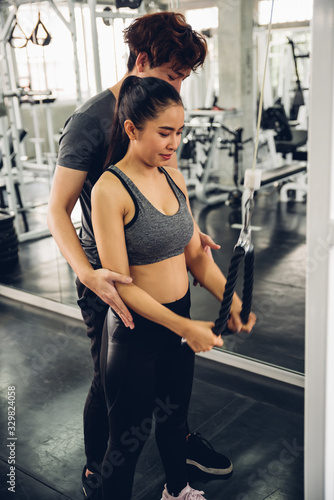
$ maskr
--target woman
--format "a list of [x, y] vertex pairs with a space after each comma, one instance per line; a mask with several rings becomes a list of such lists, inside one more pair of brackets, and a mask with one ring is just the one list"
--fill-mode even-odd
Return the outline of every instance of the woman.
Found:
[[[172, 168], [165, 167], [179, 145], [184, 121], [184, 112], [181, 99], [177, 91], [166, 82], [155, 78], [140, 78], [132, 76], [125, 80], [120, 90], [114, 134], [119, 138], [113, 142], [117, 147], [110, 153], [115, 165], [108, 168], [94, 187], [92, 195], [92, 221], [99, 254], [103, 267], [132, 277], [132, 284], [116, 283], [117, 291], [134, 316], [134, 330], [127, 329], [115, 311], [109, 309], [104, 327], [101, 357], [101, 370], [108, 408], [110, 436], [102, 470], [104, 499], [130, 500], [136, 463], [150, 432], [154, 414], [156, 426], [156, 439], [166, 475], [167, 482], [161, 499], [203, 499], [202, 492], [195, 491], [187, 484], [185, 451], [187, 412], [191, 393], [195, 352], [206, 351], [215, 346], [222, 346], [223, 340], [212, 333], [213, 322], [191, 320], [189, 316], [190, 302], [188, 271], [221, 301], [226, 280], [219, 269], [203, 250], [197, 228], [195, 230], [182, 173]], [[250, 331], [255, 322], [255, 316], [251, 314], [247, 325], [242, 325], [239, 314], [241, 310], [241, 300], [235, 295], [233, 300], [229, 327], [234, 330]]]

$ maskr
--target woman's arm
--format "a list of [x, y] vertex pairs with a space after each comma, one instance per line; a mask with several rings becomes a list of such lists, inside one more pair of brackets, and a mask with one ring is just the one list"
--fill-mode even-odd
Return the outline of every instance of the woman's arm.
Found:
[[[129, 196], [119, 180], [110, 173], [105, 173], [94, 187], [92, 194], [92, 222], [98, 250], [102, 265], [121, 274], [129, 275], [129, 266], [126, 248], [124, 229], [124, 219], [129, 209]], [[214, 345], [221, 346], [222, 342], [221, 338], [215, 336], [212, 331], [213, 322], [195, 321], [179, 316], [158, 302], [145, 291], [133, 283], [126, 285], [116, 282], [116, 287], [122, 300], [133, 310], [144, 317], [166, 327], [187, 340], [191, 348], [196, 352], [210, 350]]]
[[[197, 281], [210, 292], [220, 301], [222, 300], [226, 282], [226, 278], [211, 257], [207, 253], [203, 247], [198, 227], [195, 223], [195, 230], [192, 238], [185, 250], [186, 261], [188, 269]], [[236, 293], [234, 293], [231, 309], [231, 317], [228, 323], [228, 327], [233, 331], [239, 331], [250, 332], [256, 321], [256, 316], [252, 313], [250, 313], [248, 321], [245, 325], [241, 322], [240, 314], [242, 307], [242, 302]], [[182, 190], [186, 196], [189, 209], [191, 211], [185, 183], [184, 179], [181, 173], [172, 171], [171, 174], [177, 184]]]
[[114, 281], [118, 280], [126, 283], [132, 280], [127, 276], [122, 276], [105, 269], [94, 270], [87, 258], [83, 250], [75, 229], [71, 220], [71, 213], [78, 199], [88, 172], [63, 167], [58, 165], [55, 172], [49, 200], [47, 220], [49, 228], [61, 252], [82, 283], [99, 296], [104, 302], [117, 309], [123, 321], [126, 326], [133, 326], [132, 318], [129, 312], [119, 296], [114, 286]]
[[[191, 241], [185, 250], [186, 260], [188, 268], [191, 273], [201, 285], [209, 291], [221, 302], [222, 300], [226, 282], [226, 278], [213, 260], [207, 255], [202, 246], [198, 235], [194, 235]], [[242, 302], [236, 293], [234, 293], [230, 312], [231, 316], [228, 323], [228, 327], [233, 331], [238, 331], [250, 332], [255, 324], [256, 318], [254, 314], [250, 313], [247, 324], [243, 324], [240, 317], [240, 313], [242, 308]]]

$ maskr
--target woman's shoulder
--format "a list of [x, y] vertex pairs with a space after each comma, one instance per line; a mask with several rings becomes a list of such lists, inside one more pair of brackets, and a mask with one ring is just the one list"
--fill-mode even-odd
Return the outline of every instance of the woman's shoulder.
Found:
[[173, 167], [164, 167], [165, 170], [169, 175], [172, 179], [177, 185], [185, 194], [186, 191], [186, 186], [185, 181], [183, 175], [180, 170], [177, 169]]
[[99, 178], [95, 184], [93, 189], [96, 190], [100, 190], [102, 191], [111, 187], [118, 184], [120, 182], [118, 178], [114, 175], [112, 173], [109, 169], [106, 169]]
[[183, 175], [180, 170], [177, 169], [173, 167], [167, 167], [169, 166], [163, 168], [166, 170], [166, 171], [174, 181], [174, 182], [178, 183], [179, 182], [183, 182], [184, 184], [184, 179]]
[[124, 188], [120, 179], [109, 170], [107, 169], [100, 177], [94, 186], [92, 192], [92, 196], [96, 197], [96, 196], [104, 198], [106, 202], [113, 201], [123, 201], [125, 198], [126, 191]]

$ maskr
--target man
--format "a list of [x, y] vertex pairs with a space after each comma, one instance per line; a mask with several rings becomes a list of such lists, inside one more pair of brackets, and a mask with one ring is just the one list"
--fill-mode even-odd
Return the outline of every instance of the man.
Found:
[[[180, 92], [181, 83], [194, 70], [203, 64], [207, 50], [206, 41], [187, 24], [183, 15], [171, 12], [162, 12], [137, 18], [125, 31], [125, 41], [129, 47], [128, 71], [120, 82], [87, 101], [67, 120], [60, 142], [59, 155], [49, 202], [48, 225], [62, 253], [77, 275], [78, 300], [91, 342], [91, 349], [94, 365], [94, 377], [84, 408], [84, 435], [87, 460], [82, 477], [85, 496], [94, 499], [98, 498], [100, 481], [100, 467], [108, 442], [108, 424], [106, 404], [100, 378], [99, 361], [102, 327], [109, 305], [119, 315], [126, 326], [133, 328], [133, 320], [128, 310], [116, 292], [114, 282], [130, 283], [132, 279], [102, 268], [96, 247], [91, 220], [91, 189], [110, 160], [108, 153], [112, 137], [112, 124], [117, 97], [123, 80], [130, 75], [142, 77], [152, 76], [167, 81]], [[228, 458], [216, 452], [197, 434], [189, 434], [187, 439], [189, 468], [201, 470], [209, 476], [216, 475], [228, 477], [234, 468]], [[82, 210], [82, 225], [79, 238], [71, 221], [71, 213], [79, 197]], [[202, 245], [212, 248], [219, 248], [208, 235], [201, 234]], [[173, 166], [177, 167], [175, 158]]]

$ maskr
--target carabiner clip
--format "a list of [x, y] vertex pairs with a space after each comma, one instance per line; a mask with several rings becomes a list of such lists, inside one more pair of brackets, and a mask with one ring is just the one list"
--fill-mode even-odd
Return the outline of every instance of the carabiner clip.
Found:
[[245, 213], [244, 224], [241, 230], [237, 243], [234, 248], [239, 247], [243, 248], [246, 253], [253, 249], [253, 245], [251, 241], [251, 225], [250, 223], [254, 207], [253, 191], [251, 192], [245, 204]]

